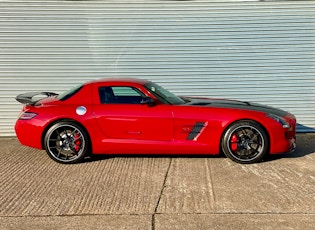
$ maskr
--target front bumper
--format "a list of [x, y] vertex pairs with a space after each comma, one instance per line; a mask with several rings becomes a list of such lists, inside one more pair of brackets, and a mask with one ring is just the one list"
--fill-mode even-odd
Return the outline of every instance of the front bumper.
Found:
[[280, 126], [274, 127], [274, 128], [271, 133], [271, 139], [270, 154], [280, 154], [284, 153], [293, 152], [296, 148], [296, 120], [295, 116], [289, 113], [284, 117], [283, 118], [284, 120], [289, 123], [290, 127], [288, 128], [278, 127]]

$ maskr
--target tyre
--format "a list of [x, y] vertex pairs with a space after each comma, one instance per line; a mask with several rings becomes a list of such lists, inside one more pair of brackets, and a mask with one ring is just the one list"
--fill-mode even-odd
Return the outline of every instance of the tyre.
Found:
[[255, 163], [261, 161], [267, 153], [269, 149], [269, 142], [267, 134], [265, 130], [257, 123], [253, 121], [238, 121], [229, 126], [225, 132], [222, 139], [221, 144], [222, 149], [224, 154], [229, 158], [234, 161], [242, 164]]
[[46, 133], [44, 141], [44, 147], [46, 151], [50, 158], [60, 163], [68, 164], [80, 162], [86, 155], [88, 150], [88, 137], [86, 133], [80, 126], [73, 122], [69, 121], [64, 121], [57, 123], [50, 127]]

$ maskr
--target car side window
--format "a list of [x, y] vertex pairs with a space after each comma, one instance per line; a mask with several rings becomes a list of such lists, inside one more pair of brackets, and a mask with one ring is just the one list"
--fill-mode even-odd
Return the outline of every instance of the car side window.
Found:
[[143, 92], [142, 94], [138, 89], [132, 87], [122, 86], [115, 86], [113, 87], [101, 87], [99, 88], [99, 92], [100, 100], [102, 104], [140, 104], [144, 96]]

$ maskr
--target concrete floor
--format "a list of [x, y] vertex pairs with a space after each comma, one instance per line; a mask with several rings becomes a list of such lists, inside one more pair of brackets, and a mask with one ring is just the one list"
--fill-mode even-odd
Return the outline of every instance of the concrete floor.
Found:
[[93, 158], [81, 164], [67, 165], [58, 164], [50, 159], [45, 152], [22, 146], [15, 138], [0, 138], [0, 229], [123, 229], [138, 230], [229, 229], [314, 229], [315, 223], [315, 134], [297, 134], [297, 149], [294, 153], [270, 157], [260, 164], [242, 165], [223, 157], [167, 156], [102, 156]]

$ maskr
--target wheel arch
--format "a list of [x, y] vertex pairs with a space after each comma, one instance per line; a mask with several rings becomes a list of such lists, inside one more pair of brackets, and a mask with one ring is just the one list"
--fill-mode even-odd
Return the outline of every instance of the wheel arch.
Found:
[[60, 122], [70, 122], [74, 123], [84, 130], [88, 138], [88, 151], [91, 152], [92, 148], [92, 143], [90, 135], [88, 131], [85, 127], [84, 125], [83, 125], [79, 122], [73, 119], [67, 118], [59, 118], [61, 119], [54, 120], [49, 123], [45, 128], [42, 133], [41, 140], [41, 145], [42, 149], [44, 149], [45, 143], [45, 136], [48, 130], [54, 125]]

